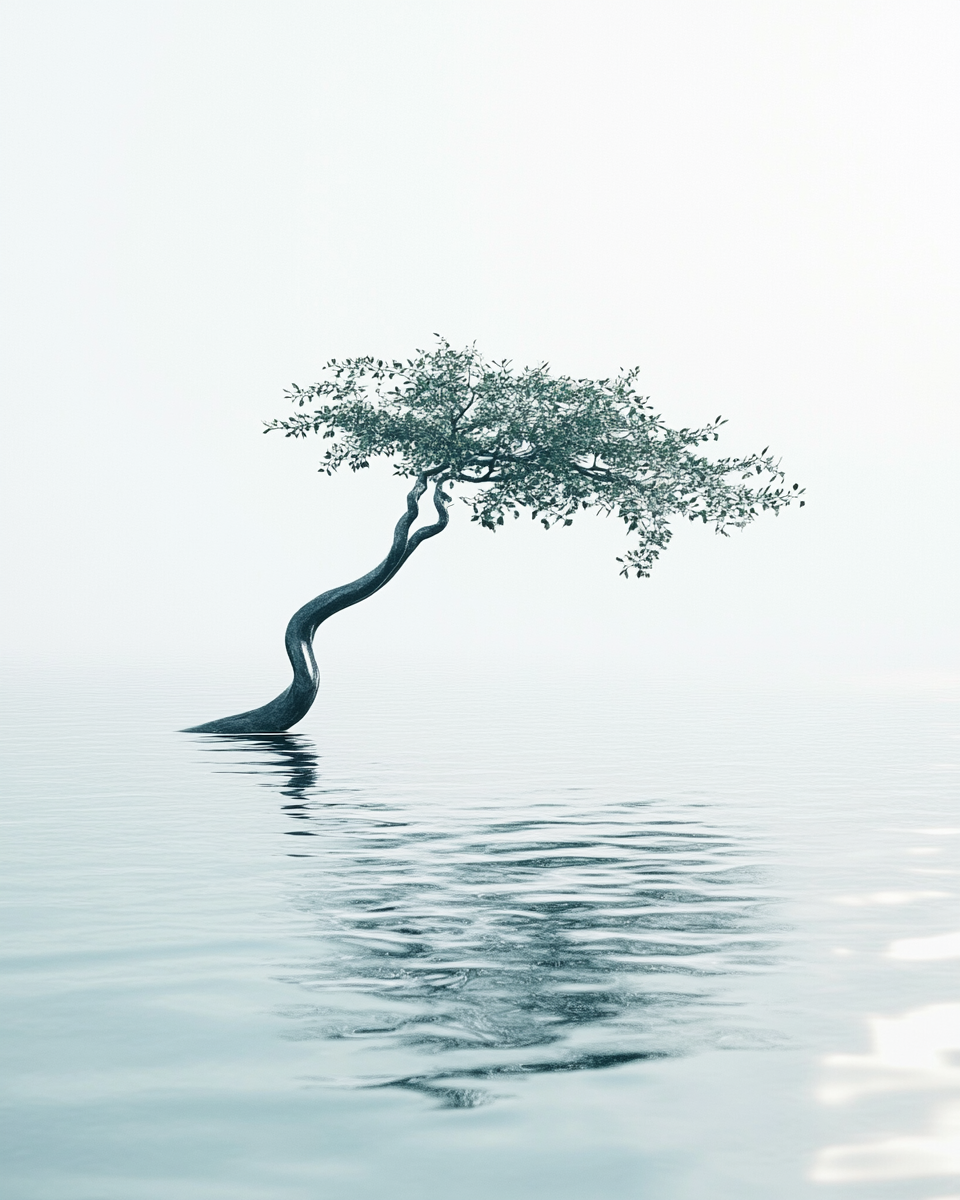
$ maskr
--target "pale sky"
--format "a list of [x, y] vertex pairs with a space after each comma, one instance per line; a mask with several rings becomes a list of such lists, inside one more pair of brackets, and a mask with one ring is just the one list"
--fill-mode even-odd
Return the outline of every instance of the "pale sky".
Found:
[[600, 376], [639, 363], [643, 391], [677, 425], [729, 418], [718, 453], [774, 448], [809, 502], [727, 540], [685, 525], [648, 582], [618, 578], [622, 525], [591, 520], [546, 535], [529, 521], [494, 537], [470, 524], [466, 508], [375, 598], [335, 618], [317, 635], [320, 661], [486, 663], [513, 660], [633, 664], [640, 674], [959, 680], [957, 533], [960, 6], [951, 2], [523, 2], [412, 2], [30, 3], [5, 5], [0, 50], [4, 148], [3, 556], [6, 584], [0, 636], [5, 657], [169, 663], [197, 657], [276, 662], [282, 687], [285, 620], [309, 597], [369, 570], [384, 554], [407, 489], [386, 471], [333, 481], [314, 473], [321, 445], [260, 436], [261, 422], [286, 413], [285, 386], [310, 383], [331, 355], [405, 356], [440, 334], [521, 363], [548, 360], [559, 373]]

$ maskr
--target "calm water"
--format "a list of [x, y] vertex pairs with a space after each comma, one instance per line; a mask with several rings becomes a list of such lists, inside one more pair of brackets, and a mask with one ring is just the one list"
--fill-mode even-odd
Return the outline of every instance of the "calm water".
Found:
[[13, 1200], [380, 1200], [390, 1198], [637, 1200], [943, 1200], [960, 1196], [960, 816], [960, 696], [956, 691], [747, 693], [654, 688], [625, 678], [331, 679], [302, 733], [277, 738], [221, 739], [171, 731], [267, 699], [272, 683], [251, 681], [249, 695], [184, 678], [104, 672], [60, 679], [15, 671], [4, 717], [4, 1193]]

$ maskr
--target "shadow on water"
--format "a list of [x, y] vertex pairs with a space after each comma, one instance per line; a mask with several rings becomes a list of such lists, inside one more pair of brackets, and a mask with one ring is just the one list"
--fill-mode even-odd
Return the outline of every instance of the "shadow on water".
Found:
[[317, 839], [287, 852], [304, 861], [292, 903], [312, 920], [317, 949], [284, 977], [312, 996], [312, 1002], [287, 1008], [292, 1040], [321, 1039], [329, 1050], [330, 1075], [314, 1081], [329, 1086], [406, 1088], [428, 1095], [444, 1107], [473, 1107], [494, 1097], [478, 1083], [540, 1073], [598, 1069], [720, 1046], [769, 1045], [769, 1033], [749, 1027], [731, 981], [767, 969], [775, 948], [756, 842], [746, 831], [710, 825], [712, 809], [699, 797], [668, 801], [577, 790], [544, 796], [528, 781], [520, 781], [512, 798], [489, 798], [476, 778], [452, 795], [449, 806], [398, 799], [367, 789], [324, 788], [318, 756], [310, 740], [297, 734], [203, 739], [204, 748], [222, 757], [220, 769], [252, 775], [281, 794], [290, 837]]

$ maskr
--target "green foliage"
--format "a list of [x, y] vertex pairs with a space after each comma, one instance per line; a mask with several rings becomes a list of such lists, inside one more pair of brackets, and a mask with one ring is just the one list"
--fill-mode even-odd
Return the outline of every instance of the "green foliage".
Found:
[[779, 511], [802, 493], [796, 484], [787, 490], [779, 465], [767, 451], [746, 458], [710, 460], [698, 452], [702, 444], [717, 440], [721, 417], [699, 429], [670, 429], [635, 390], [637, 369], [598, 381], [551, 375], [547, 364], [515, 371], [509, 362], [488, 362], [473, 346], [457, 351], [441, 339], [436, 349], [402, 363], [367, 357], [328, 362], [321, 382], [286, 393], [302, 412], [266, 426], [296, 438], [315, 432], [329, 440], [320, 469], [330, 474], [345, 464], [356, 472], [378, 455], [393, 459], [397, 474], [447, 486], [471, 485], [467, 498], [475, 521], [492, 532], [525, 509], [546, 528], [571, 524], [576, 513], [595, 508], [622, 519], [639, 544], [619, 559], [622, 575], [646, 576], [671, 537], [670, 521], [675, 515], [712, 524], [720, 534], [745, 526], [764, 510]]

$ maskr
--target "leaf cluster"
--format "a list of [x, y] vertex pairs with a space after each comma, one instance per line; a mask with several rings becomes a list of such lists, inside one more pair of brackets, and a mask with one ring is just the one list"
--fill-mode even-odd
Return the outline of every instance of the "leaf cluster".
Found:
[[396, 473], [448, 487], [466, 484], [474, 521], [492, 531], [526, 511], [546, 528], [570, 525], [577, 514], [593, 509], [621, 519], [636, 542], [618, 561], [623, 575], [647, 576], [671, 536], [670, 522], [675, 516], [710, 523], [721, 535], [749, 524], [762, 510], [777, 512], [803, 494], [796, 484], [787, 489], [779, 463], [766, 451], [743, 458], [708, 459], [700, 448], [717, 440], [722, 417], [700, 428], [671, 429], [636, 390], [637, 368], [608, 379], [591, 380], [552, 375], [547, 364], [515, 370], [509, 361], [487, 361], [473, 345], [457, 351], [441, 338], [436, 348], [402, 362], [363, 357], [329, 361], [319, 382], [286, 393], [299, 410], [291, 418], [269, 422], [266, 431], [277, 430], [292, 438], [317, 433], [328, 442], [320, 469], [330, 474], [345, 465], [356, 472], [381, 455], [393, 460]]

